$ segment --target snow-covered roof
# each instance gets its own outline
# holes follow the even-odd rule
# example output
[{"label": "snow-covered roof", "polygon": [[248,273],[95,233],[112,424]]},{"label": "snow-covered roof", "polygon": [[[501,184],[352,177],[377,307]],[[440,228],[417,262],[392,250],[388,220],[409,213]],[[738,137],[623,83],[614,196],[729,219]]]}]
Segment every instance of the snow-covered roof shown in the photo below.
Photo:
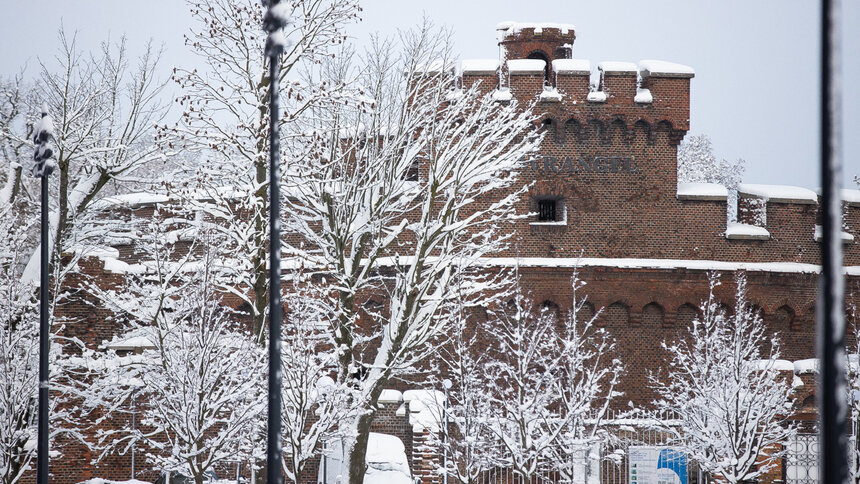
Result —
[{"label": "snow-covered roof", "polygon": [[641,60],[639,63],[639,71],[643,77],[666,77],[689,78],[694,77],[695,73],[694,69],[690,66],[659,60]]},{"label": "snow-covered roof", "polygon": [[546,65],[545,61],[541,59],[513,59],[507,61],[508,71],[512,74],[517,74],[521,75],[528,74],[538,74],[543,73]]},{"label": "snow-covered roof", "polygon": [[728,194],[728,189],[720,184],[712,183],[703,183],[679,182],[677,186],[677,198],[680,200],[702,200],[723,201],[727,200]]},{"label": "snow-covered roof", "polygon": [[816,204],[818,200],[818,196],[815,191],[805,188],[793,186],[754,184],[741,184],[738,190],[739,195],[744,196],[750,196],[762,198],[772,203],[787,203]]},{"label": "snow-covered roof", "polygon": [[598,64],[598,69],[608,74],[615,73],[621,74],[636,73],[638,72],[638,68],[635,63],[618,61],[603,61]]},{"label": "snow-covered roof", "polygon": [[470,74],[474,75],[479,74],[495,74],[499,66],[499,62],[498,59],[464,59],[461,63],[461,72],[464,74]]},{"label": "snow-covered roof", "polygon": [[585,75],[590,74],[591,68],[590,61],[586,59],[556,59],[552,61],[552,69],[556,74],[565,75]]},{"label": "snow-covered roof", "polygon": [[739,240],[770,240],[770,235],[767,229],[757,226],[748,224],[736,223],[729,223],[725,233],[726,239]]},{"label": "snow-covered roof", "polygon": [[566,35],[571,31],[575,31],[575,27],[573,24],[569,24],[550,22],[526,22],[504,21],[506,22],[501,22],[496,25],[496,30],[500,30],[504,31],[508,34],[516,33],[524,29],[534,29],[537,31],[541,31],[544,29],[556,29],[560,30],[562,35]]}]

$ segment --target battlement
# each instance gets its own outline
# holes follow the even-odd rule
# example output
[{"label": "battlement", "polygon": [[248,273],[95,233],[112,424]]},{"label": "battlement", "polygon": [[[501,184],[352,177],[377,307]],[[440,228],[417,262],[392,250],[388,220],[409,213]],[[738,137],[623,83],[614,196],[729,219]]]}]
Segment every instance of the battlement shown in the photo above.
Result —
[{"label": "battlement", "polygon": [[687,66],[663,61],[645,60],[638,62],[602,62],[596,65],[597,83],[592,83],[592,66],[590,60],[566,58],[552,60],[549,64],[544,59],[518,58],[502,62],[492,59],[465,59],[457,73],[458,84],[468,88],[477,84],[482,93],[493,93],[493,97],[500,102],[515,100],[521,104],[536,103],[535,112],[547,123],[558,127],[573,123],[582,127],[596,120],[606,125],[619,122],[630,130],[638,123],[651,130],[660,125],[676,132],[673,138],[678,142],[689,128],[690,96],[690,80],[694,75],[694,70]]}]

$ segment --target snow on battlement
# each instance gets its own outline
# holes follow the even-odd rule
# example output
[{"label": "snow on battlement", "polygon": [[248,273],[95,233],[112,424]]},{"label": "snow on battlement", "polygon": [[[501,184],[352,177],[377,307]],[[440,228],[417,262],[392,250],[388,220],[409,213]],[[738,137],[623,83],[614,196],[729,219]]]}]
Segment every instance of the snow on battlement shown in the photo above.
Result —
[{"label": "snow on battlement", "polygon": [[539,59],[516,59],[507,61],[507,70],[512,75],[527,75],[534,74],[543,76],[546,65],[546,61]]},{"label": "snow on battlement", "polygon": [[720,184],[712,183],[701,183],[679,182],[677,188],[677,198],[680,200],[693,200],[716,201],[726,201],[728,197],[728,189]]},{"label": "snow on battlement", "polygon": [[767,202],[772,203],[818,204],[818,195],[815,191],[801,187],[778,185],[750,184],[743,184],[739,187],[738,192],[741,197],[753,197],[762,199]]},{"label": "snow on battlement", "polygon": [[598,70],[604,74],[602,75],[636,75],[638,72],[638,68],[636,64],[631,62],[607,61],[603,61],[598,64]]},{"label": "snow on battlement", "polygon": [[532,31],[534,35],[542,35],[545,31],[552,30],[556,30],[562,35],[568,35],[576,30],[573,24],[549,22],[524,22],[506,21],[497,24],[496,29],[501,36],[506,36],[515,35],[527,30]]},{"label": "snow on battlement", "polygon": [[694,77],[695,72],[692,67],[680,64],[658,60],[641,60],[639,63],[639,72],[643,78],[654,77],[665,77],[688,78]]}]

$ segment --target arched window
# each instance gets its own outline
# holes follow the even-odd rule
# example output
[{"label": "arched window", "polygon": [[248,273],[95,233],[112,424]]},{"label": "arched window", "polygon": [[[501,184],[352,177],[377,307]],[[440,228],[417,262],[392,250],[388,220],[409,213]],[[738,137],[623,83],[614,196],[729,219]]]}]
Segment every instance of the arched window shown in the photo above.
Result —
[{"label": "arched window", "polygon": [[544,70],[544,75],[545,79],[544,84],[547,85],[551,85],[550,74],[550,60],[547,55],[540,51],[534,51],[527,56],[527,59],[536,59],[545,61]]}]

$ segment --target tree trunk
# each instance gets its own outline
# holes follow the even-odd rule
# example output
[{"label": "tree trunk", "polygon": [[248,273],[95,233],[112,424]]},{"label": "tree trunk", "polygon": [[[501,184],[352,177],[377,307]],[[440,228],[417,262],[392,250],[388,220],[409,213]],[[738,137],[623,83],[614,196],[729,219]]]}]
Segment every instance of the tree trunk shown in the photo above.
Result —
[{"label": "tree trunk", "polygon": [[356,429],[357,433],[354,444],[349,450],[349,484],[362,484],[366,470],[366,455],[371,424],[376,412],[361,415],[357,421]]}]

